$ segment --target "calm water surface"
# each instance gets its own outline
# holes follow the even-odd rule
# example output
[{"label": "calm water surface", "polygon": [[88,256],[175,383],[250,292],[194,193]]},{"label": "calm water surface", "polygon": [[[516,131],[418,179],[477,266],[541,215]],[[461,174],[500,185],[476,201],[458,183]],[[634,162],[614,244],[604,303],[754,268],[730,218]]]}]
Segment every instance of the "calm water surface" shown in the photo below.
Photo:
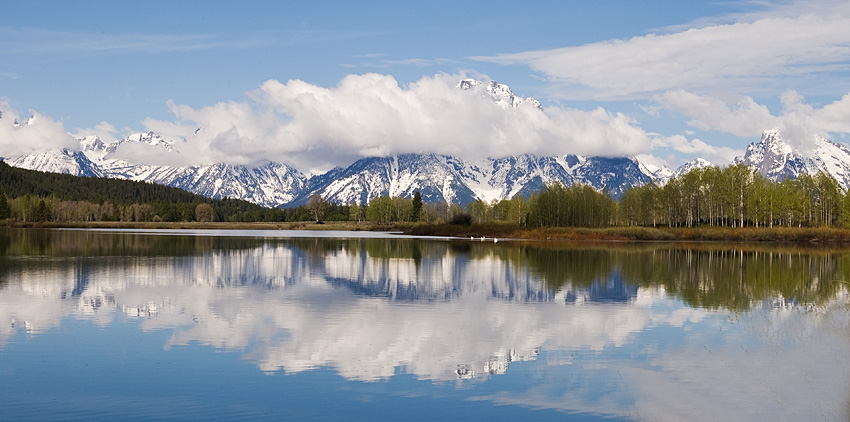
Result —
[{"label": "calm water surface", "polygon": [[0,229],[0,420],[150,420],[183,419],[459,420],[463,419],[610,420],[848,420],[850,416],[850,255],[846,249],[773,245],[639,244],[562,244],[413,239],[360,233],[250,232],[31,230]]}]

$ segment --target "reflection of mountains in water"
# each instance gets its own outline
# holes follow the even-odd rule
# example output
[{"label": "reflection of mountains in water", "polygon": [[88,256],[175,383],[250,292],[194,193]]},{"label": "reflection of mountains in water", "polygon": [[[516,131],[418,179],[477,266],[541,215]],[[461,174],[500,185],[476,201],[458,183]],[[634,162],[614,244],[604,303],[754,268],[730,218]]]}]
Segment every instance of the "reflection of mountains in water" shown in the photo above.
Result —
[{"label": "reflection of mountains in water", "polygon": [[[465,287],[469,287],[469,283],[459,282],[450,288],[435,290],[415,283],[409,284],[400,284],[394,279],[383,279],[365,283],[359,283],[346,279],[328,279],[331,284],[337,286],[344,286],[357,294],[373,297],[386,297],[397,301],[450,300],[463,296]],[[604,302],[627,302],[637,296],[639,285],[627,285],[620,280],[610,281],[596,281],[588,288],[577,288],[571,289],[563,294],[565,303]],[[502,299],[510,301],[532,302],[552,302],[557,300],[562,296],[543,286],[520,285],[514,283],[505,291],[500,291],[494,285],[490,292],[493,298]]]},{"label": "reflection of mountains in water", "polygon": [[[420,243],[413,257],[406,257],[402,254],[386,255],[376,254],[367,247],[339,250],[326,256],[320,270],[330,284],[345,287],[359,295],[388,298],[397,301],[430,301],[451,300],[467,296],[475,296],[514,302],[527,303],[550,302],[564,300],[568,303],[626,301],[636,296],[639,286],[626,284],[618,273],[599,273],[585,283],[573,283],[568,271],[564,268],[562,285],[554,286],[526,259],[509,259],[503,252],[512,251],[515,247],[504,249],[485,247],[470,248],[471,244],[454,245],[443,242]],[[388,246],[396,246],[391,241]]]},{"label": "reflection of mountains in water", "polygon": [[[551,350],[578,348],[596,351],[629,343],[636,333],[647,328],[699,320],[706,311],[693,308],[770,309],[777,320],[807,309],[810,303],[827,303],[845,292],[840,281],[850,268],[850,258],[832,250],[783,250],[774,245],[758,248],[677,247],[661,244],[622,247],[582,245],[567,247],[550,244],[486,244],[466,242],[393,239],[246,239],[230,241],[176,238],[182,254],[142,253],[148,247],[174,248],[163,235],[153,239],[135,236],[101,238],[90,233],[81,238],[83,251],[75,251],[74,235],[66,233],[51,240],[38,238],[38,260],[27,242],[14,239],[0,256],[0,320],[13,321],[0,327],[0,345],[21,327],[34,334],[59,325],[68,314],[109,325],[117,314],[140,319],[146,329],[172,329],[168,346],[197,343],[242,351],[264,371],[295,373],[327,365],[350,379],[373,380],[393,377],[398,368],[422,378],[441,380],[478,377],[504,373],[515,362],[538,359],[541,347]],[[670,296],[692,306],[668,306]],[[599,302],[603,306],[579,306]]]},{"label": "reflection of mountains in water", "polygon": [[627,302],[635,298],[638,292],[639,286],[635,284],[631,284],[624,282],[619,273],[612,273],[609,279],[602,281],[594,281],[589,288],[583,288],[573,289],[566,293],[565,300],[568,303],[595,302]]},{"label": "reflection of mountains in water", "polygon": [[[26,286],[64,298],[90,296],[92,309],[109,302],[109,296],[91,297],[94,292],[120,290],[129,286],[199,285],[220,288],[251,286],[274,290],[307,283],[339,285],[361,296],[388,298],[397,301],[446,301],[468,296],[522,303],[561,302],[626,302],[635,297],[640,287],[659,288],[695,307],[746,309],[780,298],[783,306],[832,300],[850,271],[850,255],[836,249],[780,247],[776,245],[723,247],[715,245],[690,245],[685,248],[667,244],[617,245],[489,244],[461,241],[433,241],[396,238],[368,239],[298,238],[286,239],[198,236],[165,236],[83,231],[10,231],[0,231],[5,249],[0,248],[0,288],[27,273],[30,284],[42,277],[48,279],[43,287]],[[121,275],[108,278],[108,285],[90,286],[91,275],[103,273]],[[14,259],[14,256],[45,256],[51,259]]]}]

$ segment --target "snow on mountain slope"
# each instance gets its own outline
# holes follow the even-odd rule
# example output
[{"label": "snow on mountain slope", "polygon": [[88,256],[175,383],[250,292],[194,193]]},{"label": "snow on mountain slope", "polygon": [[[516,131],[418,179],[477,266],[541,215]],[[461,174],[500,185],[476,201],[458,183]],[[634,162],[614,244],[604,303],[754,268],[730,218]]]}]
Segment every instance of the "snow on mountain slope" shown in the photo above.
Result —
[{"label": "snow on mountain slope", "polygon": [[[224,164],[184,166],[153,165],[139,162],[138,157],[151,153],[169,163],[169,154],[178,154],[181,143],[167,141],[151,131],[131,135],[123,139],[108,143],[92,135],[80,140],[80,152],[63,151],[49,151],[6,160],[12,165],[39,170],[93,176],[147,181],[180,188],[213,198],[238,198],[266,206],[301,205],[314,193],[319,193],[329,200],[338,203],[362,203],[381,195],[411,197],[418,190],[426,202],[447,201],[463,205],[479,199],[489,202],[511,198],[517,195],[526,196],[556,182],[569,186],[578,183],[584,183],[617,197],[629,187],[669,178],[672,172],[665,168],[651,169],[632,157],[587,157],[575,155],[539,156],[528,154],[500,158],[482,157],[470,159],[433,154],[412,154],[363,158],[344,168],[336,168],[326,173],[307,178],[304,174],[286,164],[270,162],[254,167]],[[531,97],[521,98],[515,95],[508,86],[493,81],[485,82],[465,78],[457,84],[458,88],[490,99],[507,109],[531,106],[541,110],[541,104]],[[830,145],[824,143],[823,156],[840,154],[841,150],[827,150]],[[837,172],[842,170],[838,164],[825,164]]]},{"label": "snow on mountain slope", "polygon": [[390,157],[374,157],[361,159],[344,169],[335,169],[325,174],[313,177],[309,180],[307,189],[295,200],[295,204],[305,203],[312,193],[318,193],[330,201],[341,203],[364,203],[373,198],[380,196],[393,196],[412,197],[417,190],[425,202],[433,202],[444,201],[466,203],[476,200],[474,192],[462,182],[456,171],[447,164],[448,157],[439,156],[435,154],[406,154]]},{"label": "snow on mountain slope", "polygon": [[713,166],[713,163],[707,160],[700,158],[696,158],[678,167],[672,174],[672,177],[679,177],[695,169],[701,169]]},{"label": "snow on mountain slope", "polygon": [[587,157],[582,161],[582,157],[572,155],[568,155],[565,159],[567,163],[576,163],[575,165],[571,165],[576,182],[587,184],[597,189],[606,191],[612,196],[617,198],[630,187],[642,185],[652,182],[653,178],[644,172],[643,167],[635,157]]},{"label": "snow on mountain slope", "polygon": [[303,204],[313,193],[318,193],[330,201],[341,203],[363,203],[377,196],[396,196],[411,197],[418,190],[426,202],[455,202],[463,206],[478,199],[489,203],[495,200],[508,199],[517,195],[526,196],[556,182],[569,186],[578,183],[586,183],[600,190],[606,190],[615,198],[630,186],[651,182],[651,177],[642,171],[640,163],[632,158],[617,158],[569,156],[561,157],[542,157],[529,154],[506,158],[469,160],[434,154],[407,154],[398,156],[366,158],[359,160],[347,168],[339,168],[308,180],[308,186],[293,204]]},{"label": "snow on mountain slope", "polygon": [[526,196],[556,182],[569,186],[578,183],[585,183],[618,197],[629,186],[646,183],[652,179],[641,164],[633,158],[584,157],[574,155],[544,157],[529,154],[499,158],[464,159],[434,154],[407,154],[388,157],[363,158],[345,168],[338,168],[309,179],[296,169],[281,163],[272,162],[253,168],[237,165],[220,164],[182,167],[134,164],[124,159],[114,158],[118,150],[133,143],[144,143],[169,153],[175,151],[174,146],[151,132],[133,135],[113,143],[105,143],[97,137],[86,137],[80,140],[81,152],[49,151],[8,160],[11,165],[38,170],[90,176],[146,181],[179,188],[213,198],[238,198],[269,207],[304,204],[312,193],[318,193],[330,201],[341,203],[364,203],[378,196],[412,197],[417,190],[426,202],[453,202],[465,205],[478,199],[488,202],[520,196]]},{"label": "snow on mountain slope", "polygon": [[64,149],[52,149],[4,160],[8,164],[15,167],[54,173],[68,174],[76,176],[95,177],[102,177],[104,176],[100,168],[95,164],[90,161],[86,155],[80,152],[75,152]]},{"label": "snow on mountain slope", "polygon": [[306,185],[306,177],[295,169],[284,164],[271,162],[255,167],[221,164],[201,166],[163,166],[144,164],[134,164],[123,158],[116,158],[122,148],[132,147],[134,143],[158,149],[165,154],[176,152],[172,143],[151,132],[134,134],[112,143],[106,143],[96,136],[90,136],[80,139],[80,153],[66,150],[50,150],[6,160],[10,165],[35,170],[95,177],[105,177],[150,182],[179,188],[212,198],[236,198],[271,207],[292,202]]},{"label": "snow on mountain slope", "polygon": [[828,140],[820,136],[813,137],[805,148],[805,153],[799,149],[793,148],[790,143],[783,139],[780,129],[765,130],[760,141],[749,145],[743,157],[736,157],[734,163],[743,163],[757,171],[764,176],[773,180],[782,180],[788,178],[796,178],[803,173],[813,174],[823,170],[837,180],[842,189],[846,191],[850,186],[850,149],[840,144]]},{"label": "snow on mountain slope", "polygon": [[645,174],[658,181],[663,184],[673,176],[674,171],[665,166],[659,166],[647,163],[641,163],[641,171]]},{"label": "snow on mountain slope", "polygon": [[568,185],[574,184],[573,177],[556,157],[541,157],[529,154],[524,155],[482,160],[477,163],[453,159],[456,168],[466,184],[475,192],[475,196],[489,203],[495,200],[508,199],[517,195],[527,196],[551,183],[558,182]]},{"label": "snow on mountain slope", "polygon": [[525,103],[530,105],[538,109],[542,109],[541,104],[535,99],[531,97],[522,98],[515,95],[512,91],[509,86],[493,81],[486,83],[473,79],[462,79],[457,86],[457,87],[463,90],[478,91],[485,93],[498,104],[504,107],[518,108]]},{"label": "snow on mountain slope", "polygon": [[291,202],[304,186],[306,179],[302,174],[293,168],[279,163],[269,162],[264,165],[255,168],[239,165],[217,164],[205,166],[177,167],[162,167],[152,170],[143,180],[180,188],[208,197],[217,199],[236,198],[266,206],[272,207]]}]

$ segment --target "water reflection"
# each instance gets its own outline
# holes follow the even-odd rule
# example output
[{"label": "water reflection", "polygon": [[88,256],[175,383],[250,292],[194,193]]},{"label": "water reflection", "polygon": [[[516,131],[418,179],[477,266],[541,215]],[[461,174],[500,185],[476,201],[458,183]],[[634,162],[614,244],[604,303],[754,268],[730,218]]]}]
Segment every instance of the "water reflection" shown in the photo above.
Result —
[{"label": "water reflection", "polygon": [[348,379],[366,381],[388,380],[401,372],[437,382],[482,383],[522,362],[538,367],[509,392],[480,392],[480,400],[640,419],[747,419],[791,416],[847,419],[849,363],[845,352],[850,344],[846,290],[850,261],[845,250],[748,245],[721,248],[705,244],[577,245],[486,243],[446,240],[301,238],[289,239],[132,234],[83,231],[0,230],[0,322],[0,348],[18,333],[39,334],[60,326],[69,316],[104,326],[140,318],[143,331],[169,331],[165,349],[201,344],[236,352],[263,371],[293,374],[326,367]]}]

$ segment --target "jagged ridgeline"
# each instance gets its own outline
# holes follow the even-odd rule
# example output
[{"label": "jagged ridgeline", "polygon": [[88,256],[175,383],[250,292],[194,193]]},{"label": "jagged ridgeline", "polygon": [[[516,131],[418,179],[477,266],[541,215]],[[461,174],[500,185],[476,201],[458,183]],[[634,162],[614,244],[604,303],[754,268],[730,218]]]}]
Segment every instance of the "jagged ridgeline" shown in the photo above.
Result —
[{"label": "jagged ridgeline", "polygon": [[212,199],[176,188],[145,182],[101,178],[79,177],[66,174],[40,172],[12,167],[0,160],[0,193],[10,209],[17,209],[24,221],[48,220],[46,213],[54,216],[50,219],[57,219],[57,214],[63,214],[61,221],[222,221],[283,221],[283,210],[269,209],[243,200],[231,199]]}]

